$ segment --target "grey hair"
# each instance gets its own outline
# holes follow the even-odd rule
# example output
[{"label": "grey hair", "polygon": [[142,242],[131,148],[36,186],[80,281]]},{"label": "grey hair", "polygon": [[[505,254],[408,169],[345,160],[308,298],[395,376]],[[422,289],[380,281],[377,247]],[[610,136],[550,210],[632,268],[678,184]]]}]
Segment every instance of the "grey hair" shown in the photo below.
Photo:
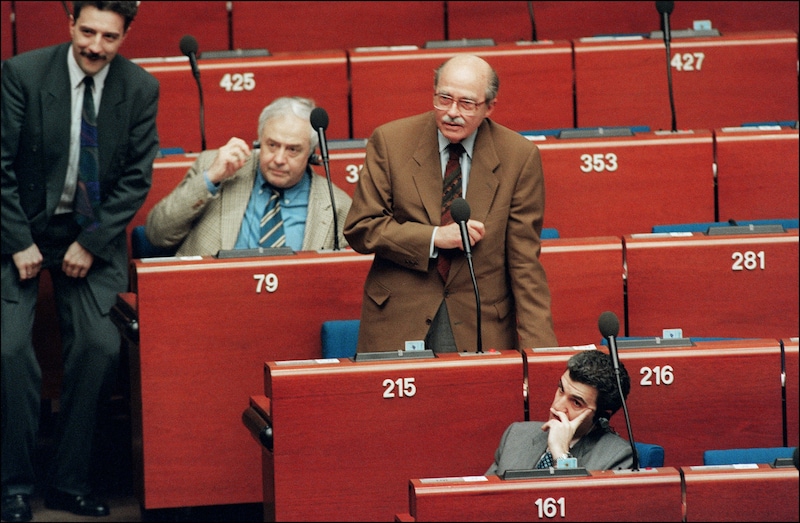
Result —
[{"label": "grey hair", "polygon": [[258,124],[258,139],[261,139],[262,133],[267,121],[276,117],[292,114],[308,122],[309,138],[312,154],[316,149],[319,142],[319,137],[316,130],[311,126],[310,119],[310,114],[315,107],[315,103],[312,99],[300,97],[281,97],[276,99],[263,109],[259,117]]}]

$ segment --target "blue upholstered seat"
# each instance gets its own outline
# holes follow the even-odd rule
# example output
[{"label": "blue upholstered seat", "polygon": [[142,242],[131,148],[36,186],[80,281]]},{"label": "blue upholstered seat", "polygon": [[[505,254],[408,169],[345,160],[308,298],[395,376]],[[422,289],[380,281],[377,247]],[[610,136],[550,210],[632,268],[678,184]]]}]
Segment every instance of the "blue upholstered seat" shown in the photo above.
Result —
[{"label": "blue upholstered seat", "polygon": [[639,468],[652,468],[663,467],[664,463],[665,453],[664,448],[660,445],[636,442],[635,445],[639,459]]},{"label": "blue upholstered seat", "polygon": [[149,242],[145,234],[145,226],[141,225],[133,228],[131,235],[131,254],[133,259],[149,258],[154,257],[166,257],[173,256],[177,250],[177,246],[168,248],[158,247]]},{"label": "blue upholstered seat", "polygon": [[725,465],[759,463],[766,464],[773,464],[777,458],[791,458],[794,451],[795,447],[764,447],[760,448],[721,449],[715,450],[705,450],[703,457],[703,465]]},{"label": "blue upholstered seat", "polygon": [[322,353],[322,358],[347,358],[355,356],[357,344],[360,320],[355,319],[351,320],[332,320],[323,322],[321,329]]}]

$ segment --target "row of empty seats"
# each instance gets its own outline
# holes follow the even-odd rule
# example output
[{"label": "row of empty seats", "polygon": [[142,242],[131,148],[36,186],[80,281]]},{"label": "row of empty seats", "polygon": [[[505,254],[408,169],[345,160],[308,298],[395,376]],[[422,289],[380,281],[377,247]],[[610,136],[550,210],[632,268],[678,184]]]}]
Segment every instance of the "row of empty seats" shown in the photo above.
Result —
[{"label": "row of empty seats", "polygon": [[[645,33],[660,29],[661,18],[652,2],[590,4],[578,1],[458,1],[426,2],[369,1],[339,2],[188,1],[179,3],[153,2],[142,3],[131,33],[124,46],[124,54],[131,58],[176,55],[181,34],[192,34],[198,38],[201,51],[248,49],[267,49],[271,52],[293,52],[373,46],[422,45],[429,41],[492,38],[497,41],[573,39],[591,35]],[[695,20],[706,20],[723,32],[757,31],[787,29],[799,32],[798,3],[791,1],[746,2],[678,1],[671,15],[673,30],[691,28]],[[17,2],[2,0],[2,57],[61,42],[66,38],[66,32],[37,30],[42,26],[66,29],[67,18],[64,3],[55,1]],[[303,28],[291,23],[271,23],[276,20],[298,22]],[[377,20],[393,24],[390,32]]]},{"label": "row of empty seats", "polygon": [[[234,135],[247,140],[256,138],[256,122],[261,109],[277,96],[294,95],[310,97],[330,114],[330,126],[325,132],[329,139],[365,139],[382,123],[432,109],[432,71],[447,58],[461,52],[475,53],[490,62],[500,75],[501,87],[493,119],[520,132],[539,129],[609,126],[646,126],[655,130],[672,130],[664,44],[644,38],[637,40],[591,40],[503,43],[492,46],[421,49],[364,48],[266,56],[199,59],[198,63],[204,98],[204,127],[200,126],[198,86],[185,56],[139,60],[140,64],[160,80],[161,96],[157,123],[162,147],[179,147],[191,153],[201,150],[204,136],[207,148],[218,148]],[[702,69],[672,66],[677,130],[706,129],[740,125],[745,122],[793,121],[798,119],[797,56],[797,34],[788,31],[685,39],[672,44],[676,56],[704,56]]]}]

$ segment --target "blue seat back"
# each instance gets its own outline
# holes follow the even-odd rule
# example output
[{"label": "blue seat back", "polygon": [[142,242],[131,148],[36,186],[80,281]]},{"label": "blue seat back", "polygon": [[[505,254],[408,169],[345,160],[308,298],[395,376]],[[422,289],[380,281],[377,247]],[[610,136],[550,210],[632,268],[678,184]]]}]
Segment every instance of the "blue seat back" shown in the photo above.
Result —
[{"label": "blue seat back", "polygon": [[664,464],[665,452],[662,446],[654,444],[635,442],[635,445],[639,459],[639,468],[652,468],[663,467]]},{"label": "blue seat back", "polygon": [[541,234],[541,239],[556,239],[560,238],[560,234],[556,228],[543,228]]},{"label": "blue seat back", "polygon": [[331,320],[323,322],[321,329],[322,353],[322,358],[347,358],[355,356],[356,352],[360,320]]},{"label": "blue seat back", "polygon": [[766,447],[762,448],[721,449],[715,450],[705,450],[703,457],[703,465],[726,465],[758,463],[767,464],[773,464],[777,458],[792,458],[795,447]]},{"label": "blue seat back", "polygon": [[[656,225],[652,227],[651,232],[656,233],[687,232],[699,232],[706,233],[710,227],[726,227],[732,225],[728,222],[696,222],[692,223],[671,224],[663,225]],[[740,220],[736,222],[739,226],[758,225],[781,225],[785,229],[798,229],[799,219],[788,218],[790,219],[770,219],[748,220]]]},{"label": "blue seat back", "polygon": [[145,232],[145,226],[141,225],[133,228],[131,235],[131,255],[133,259],[174,256],[178,248],[178,246],[166,248],[153,245],[147,238]]}]

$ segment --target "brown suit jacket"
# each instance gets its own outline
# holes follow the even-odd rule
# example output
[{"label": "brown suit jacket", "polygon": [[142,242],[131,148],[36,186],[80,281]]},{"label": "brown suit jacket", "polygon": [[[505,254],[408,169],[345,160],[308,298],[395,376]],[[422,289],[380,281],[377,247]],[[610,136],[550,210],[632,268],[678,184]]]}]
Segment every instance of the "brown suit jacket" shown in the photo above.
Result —
[{"label": "brown suit jacket", "polygon": [[[357,352],[402,350],[408,340],[423,340],[444,297],[446,301],[458,350],[477,350],[476,302],[466,257],[454,258],[447,283],[443,283],[429,254],[433,228],[440,223],[442,178],[434,114],[430,112],[384,124],[376,129],[367,144],[366,158],[343,231],[351,247],[358,252],[376,254],[364,287],[364,292]],[[518,133],[486,119],[478,129],[466,197],[471,209],[471,218],[485,223],[486,236],[472,248],[474,267],[481,300],[482,339],[484,350],[558,346],[552,327],[549,287],[539,259],[544,206],[544,181],[538,148]]]}]

